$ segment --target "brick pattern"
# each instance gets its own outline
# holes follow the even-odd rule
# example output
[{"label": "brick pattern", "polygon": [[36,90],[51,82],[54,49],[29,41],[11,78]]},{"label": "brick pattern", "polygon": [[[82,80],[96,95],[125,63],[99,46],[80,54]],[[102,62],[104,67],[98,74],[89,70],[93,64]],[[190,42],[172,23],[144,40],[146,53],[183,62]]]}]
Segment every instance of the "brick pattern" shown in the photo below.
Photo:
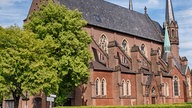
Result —
[{"label": "brick pattern", "polygon": [[[114,46],[109,48],[108,59],[106,56],[106,62],[108,63],[107,67],[114,69],[116,71],[107,72],[103,71],[99,71],[92,69],[91,74],[91,79],[96,79],[97,77],[102,78],[106,78],[107,82],[107,96],[103,97],[99,97],[97,98],[93,96],[87,95],[87,98],[89,98],[90,103],[86,105],[96,105],[94,106],[101,105],[118,105],[127,106],[125,105],[151,104],[154,102],[157,104],[166,104],[177,103],[188,102],[192,100],[185,92],[189,92],[188,89],[183,82],[186,81],[185,76],[191,76],[189,68],[186,73],[186,75],[183,75],[174,63],[174,59],[176,55],[169,54],[169,59],[168,61],[170,65],[168,65],[164,62],[163,62],[160,55],[163,54],[162,46],[164,45],[147,40],[136,38],[133,36],[99,28],[95,27],[86,27],[85,30],[94,38],[97,43],[101,35],[106,34],[104,35],[108,38],[108,42],[115,41],[120,45],[123,40],[125,39],[128,41],[130,52],[128,55],[131,59],[130,64],[131,62],[131,66],[130,71],[134,73],[125,73],[121,72],[121,68],[117,69],[115,68],[122,64],[118,60],[118,54],[123,55],[119,48]],[[122,96],[121,91],[122,86],[121,83],[122,79],[129,79],[131,83],[131,96]],[[179,97],[174,96],[173,87],[173,75],[177,75],[179,79]],[[169,96],[164,96],[164,85],[166,82],[169,86]],[[145,44],[147,53],[143,54],[140,50],[140,45]],[[94,81],[93,84],[88,84],[85,86],[90,87],[90,91],[94,91]],[[151,82],[147,86],[146,84],[148,76],[152,76]],[[139,50],[135,50],[131,51],[134,46],[138,46]],[[93,47],[98,49],[96,46],[91,44],[89,48]],[[155,94],[151,93],[153,88],[155,89]],[[147,71],[140,71],[141,67],[142,68]],[[158,48],[160,48],[162,52],[158,52]],[[171,53],[176,52],[173,49]],[[88,94],[85,90],[85,94]],[[166,75],[164,75],[164,71]]]}]

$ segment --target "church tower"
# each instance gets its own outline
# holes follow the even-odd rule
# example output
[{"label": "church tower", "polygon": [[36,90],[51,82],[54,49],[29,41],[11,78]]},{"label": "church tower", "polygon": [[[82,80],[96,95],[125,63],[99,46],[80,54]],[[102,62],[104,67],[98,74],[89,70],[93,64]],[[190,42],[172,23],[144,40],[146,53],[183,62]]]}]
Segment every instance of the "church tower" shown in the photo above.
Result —
[{"label": "church tower", "polygon": [[179,41],[178,30],[178,26],[177,21],[175,21],[174,13],[172,4],[172,0],[166,0],[166,8],[165,19],[164,28],[165,30],[166,25],[168,30],[171,46],[171,51],[174,57],[178,59],[176,60],[179,60]]}]

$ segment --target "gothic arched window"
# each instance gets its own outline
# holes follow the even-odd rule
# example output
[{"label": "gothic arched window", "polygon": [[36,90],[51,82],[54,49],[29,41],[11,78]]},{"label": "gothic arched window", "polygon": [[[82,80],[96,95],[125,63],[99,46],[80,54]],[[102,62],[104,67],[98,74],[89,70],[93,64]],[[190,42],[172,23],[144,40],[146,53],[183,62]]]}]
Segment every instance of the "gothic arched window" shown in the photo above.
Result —
[{"label": "gothic arched window", "polygon": [[165,83],[165,96],[169,96],[169,87],[168,83]]},{"label": "gothic arched window", "polygon": [[151,91],[151,92],[154,96],[156,93],[154,86]]},{"label": "gothic arched window", "polygon": [[140,48],[141,52],[141,53],[146,54],[146,49],[144,44],[142,44]]},{"label": "gothic arched window", "polygon": [[130,96],[131,94],[131,83],[128,79],[127,84],[127,95]]},{"label": "gothic arched window", "polygon": [[107,92],[106,87],[106,81],[103,77],[101,84],[101,93],[102,95],[106,95],[106,90]]},{"label": "gothic arched window", "polygon": [[122,96],[125,96],[126,94],[126,85],[125,80],[122,80]]},{"label": "gothic arched window", "polygon": [[173,86],[174,90],[174,96],[179,96],[179,80],[177,76],[174,76],[173,80],[173,84],[174,88]]},{"label": "gothic arched window", "polygon": [[99,78],[97,78],[95,84],[96,89],[95,87],[96,91],[95,89],[96,92],[96,96],[100,95],[100,82]]},{"label": "gothic arched window", "polygon": [[103,34],[100,38],[99,43],[100,47],[107,53],[108,53],[108,41],[106,36],[104,35]]},{"label": "gothic arched window", "polygon": [[104,61],[104,57],[102,53],[99,53],[99,59],[102,63]]},{"label": "gothic arched window", "polygon": [[122,56],[122,62],[121,60],[122,64],[127,64],[128,62],[126,58],[127,57]]},{"label": "gothic arched window", "polygon": [[143,43],[141,46],[141,51],[145,51],[145,45]]},{"label": "gothic arched window", "polygon": [[122,47],[125,52],[127,53],[129,49],[128,48],[128,42],[124,39],[122,43]]}]

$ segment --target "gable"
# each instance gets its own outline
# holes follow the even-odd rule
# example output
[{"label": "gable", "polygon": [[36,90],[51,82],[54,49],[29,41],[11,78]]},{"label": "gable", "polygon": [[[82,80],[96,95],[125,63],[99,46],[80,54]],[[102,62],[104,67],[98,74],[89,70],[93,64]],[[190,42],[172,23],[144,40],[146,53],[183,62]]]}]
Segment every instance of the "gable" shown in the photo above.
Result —
[{"label": "gable", "polygon": [[183,76],[183,75],[180,71],[175,65],[172,70],[171,69],[170,73],[173,77],[175,75],[179,76]]},{"label": "gable", "polygon": [[188,68],[187,66],[185,75],[187,76],[191,76],[191,72],[189,66]]}]

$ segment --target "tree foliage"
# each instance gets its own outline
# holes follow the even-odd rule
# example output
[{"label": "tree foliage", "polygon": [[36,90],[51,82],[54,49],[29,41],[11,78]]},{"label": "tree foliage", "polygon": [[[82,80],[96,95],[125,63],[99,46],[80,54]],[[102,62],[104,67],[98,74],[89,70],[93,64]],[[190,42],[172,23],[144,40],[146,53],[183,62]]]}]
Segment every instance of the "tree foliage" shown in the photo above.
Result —
[{"label": "tree foliage", "polygon": [[85,20],[83,20],[82,15],[78,10],[74,10],[74,11],[66,9],[66,7],[52,2],[50,1],[49,3],[40,7],[39,11],[35,12],[30,16],[28,21],[27,22],[24,26],[25,30],[30,30],[38,36],[38,39],[44,40],[48,40],[52,42],[50,46],[51,46],[47,51],[50,57],[54,58],[57,62],[56,68],[58,72],[58,76],[60,80],[59,87],[57,102],[61,103],[64,101],[74,88],[78,86],[83,83],[86,83],[88,79],[89,75],[88,69],[89,63],[90,58],[91,60],[91,55],[88,50],[88,45],[90,44],[91,40],[90,36],[88,36],[87,32],[82,29],[87,24]]},{"label": "tree foliage", "polygon": [[43,91],[48,94],[54,92],[58,90],[58,86],[59,80],[57,75],[57,71],[56,66],[58,62],[56,61],[54,57],[50,57],[48,51],[47,53],[47,48],[49,48],[49,44],[52,42],[46,39],[43,41],[37,38],[37,35],[33,34],[33,33],[26,30],[24,31],[17,27],[11,27],[9,28],[5,28],[7,29],[0,28],[0,89],[0,93],[5,96],[7,96],[11,94],[14,99],[15,103],[15,108],[17,108],[20,97],[24,97],[25,96],[24,92],[28,92],[31,94],[36,94],[41,92],[39,91]]}]

